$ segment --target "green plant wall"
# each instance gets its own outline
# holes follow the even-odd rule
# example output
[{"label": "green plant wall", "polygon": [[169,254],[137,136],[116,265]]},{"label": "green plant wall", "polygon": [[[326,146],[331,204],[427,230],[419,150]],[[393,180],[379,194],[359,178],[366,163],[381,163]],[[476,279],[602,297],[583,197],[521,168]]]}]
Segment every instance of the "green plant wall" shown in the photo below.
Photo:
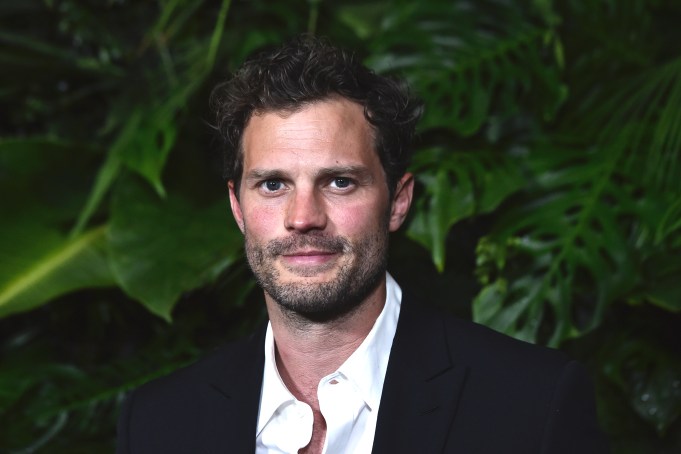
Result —
[{"label": "green plant wall", "polygon": [[355,50],[376,72],[405,76],[426,105],[412,169],[417,175],[417,197],[406,230],[393,238],[390,269],[405,286],[424,293],[436,304],[521,339],[564,349],[588,365],[597,385],[600,416],[615,453],[669,453],[681,451],[681,79],[681,3],[669,0],[586,1],[469,1],[173,0],[145,1],[6,0],[0,8],[0,452],[108,452],[114,447],[117,409],[127,390],[194,360],[206,350],[245,333],[265,319],[261,297],[244,262],[240,234],[230,216],[219,151],[207,102],[211,90],[251,53],[302,32],[316,33]]}]

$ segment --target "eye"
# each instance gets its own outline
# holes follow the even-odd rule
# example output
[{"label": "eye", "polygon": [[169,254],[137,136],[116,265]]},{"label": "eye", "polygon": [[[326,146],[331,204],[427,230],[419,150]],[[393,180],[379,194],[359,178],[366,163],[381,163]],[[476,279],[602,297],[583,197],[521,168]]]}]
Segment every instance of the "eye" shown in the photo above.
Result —
[{"label": "eye", "polygon": [[267,192],[275,192],[281,190],[283,187],[283,183],[279,180],[274,179],[270,179],[264,181],[260,184],[261,188]]},{"label": "eye", "polygon": [[331,182],[331,186],[335,188],[341,189],[345,189],[350,187],[352,185],[352,181],[350,178],[340,177],[335,177]]}]

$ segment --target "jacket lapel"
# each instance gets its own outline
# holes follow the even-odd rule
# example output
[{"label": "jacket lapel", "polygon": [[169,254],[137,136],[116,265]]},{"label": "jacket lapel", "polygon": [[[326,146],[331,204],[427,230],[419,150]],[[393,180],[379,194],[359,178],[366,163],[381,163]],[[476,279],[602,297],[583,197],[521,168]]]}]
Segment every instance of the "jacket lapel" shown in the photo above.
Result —
[{"label": "jacket lapel", "polygon": [[[256,428],[264,364],[264,348],[265,328],[264,326],[245,340],[244,344],[230,349],[221,359],[209,377],[200,385],[199,396],[202,411],[200,416],[202,449],[197,452],[208,453],[254,453],[255,449]],[[226,452],[225,447],[230,448]]]},{"label": "jacket lapel", "polygon": [[418,307],[418,302],[405,295],[402,304],[400,317],[389,360],[379,411],[373,453],[406,452],[442,452],[455,417],[459,396],[464,387],[468,368],[464,365],[454,364],[451,357],[447,334],[440,316]]},{"label": "jacket lapel", "polygon": [[[453,363],[445,329],[440,316],[418,307],[418,302],[405,295],[391,352],[382,394],[373,448],[373,453],[406,452],[442,452],[455,416],[459,398],[464,386],[468,368],[464,365]],[[201,383],[198,395],[202,411],[198,417],[201,434],[201,448],[198,453],[222,453],[227,446],[230,453],[255,453],[255,434],[263,374],[265,325],[238,345],[219,355],[215,366]]]}]

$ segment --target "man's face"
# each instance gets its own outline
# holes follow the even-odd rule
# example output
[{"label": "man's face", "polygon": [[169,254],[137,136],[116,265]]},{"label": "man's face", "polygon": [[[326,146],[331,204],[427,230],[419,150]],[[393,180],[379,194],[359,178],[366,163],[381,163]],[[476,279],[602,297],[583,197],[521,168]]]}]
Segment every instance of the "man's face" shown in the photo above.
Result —
[{"label": "man's face", "polygon": [[407,214],[413,189],[413,180],[408,173],[400,182],[391,201],[384,172],[373,144],[373,132],[358,104],[339,98],[333,98],[311,104],[296,112],[270,112],[252,116],[243,134],[243,172],[238,201],[230,181],[230,199],[233,213],[244,235],[247,258],[258,281],[268,295],[285,309],[313,318],[330,318],[347,312],[360,303],[384,282],[389,231],[397,230]]}]

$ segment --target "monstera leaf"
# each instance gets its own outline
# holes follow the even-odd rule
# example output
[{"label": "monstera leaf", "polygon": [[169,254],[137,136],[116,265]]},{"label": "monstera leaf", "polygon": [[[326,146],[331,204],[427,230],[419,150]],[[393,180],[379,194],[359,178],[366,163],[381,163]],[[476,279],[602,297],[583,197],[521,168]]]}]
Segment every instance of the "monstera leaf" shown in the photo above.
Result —
[{"label": "monstera leaf", "polygon": [[[493,210],[510,195],[523,187],[524,181],[518,167],[508,155],[488,151],[454,152],[442,149],[432,149],[421,152],[416,156],[413,168],[418,180],[425,189],[427,196],[419,200],[408,229],[408,235],[431,251],[433,260],[437,268],[442,271],[445,265],[445,242],[450,229],[456,222],[480,214],[488,213]],[[437,168],[436,174],[432,173],[431,168]]]},{"label": "monstera leaf", "polygon": [[[555,347],[567,338],[579,336],[598,326],[608,305],[618,298],[622,298],[635,292],[641,281],[641,259],[645,254],[643,239],[652,235],[664,213],[662,197],[643,197],[638,185],[617,174],[607,153],[560,150],[541,151],[533,160],[534,171],[541,175],[532,193],[528,193],[523,202],[508,208],[503,214],[490,234],[478,247],[478,273],[484,287],[474,304],[474,318],[501,331],[529,341],[543,341]],[[542,334],[537,330],[543,325],[551,328]]]}]

